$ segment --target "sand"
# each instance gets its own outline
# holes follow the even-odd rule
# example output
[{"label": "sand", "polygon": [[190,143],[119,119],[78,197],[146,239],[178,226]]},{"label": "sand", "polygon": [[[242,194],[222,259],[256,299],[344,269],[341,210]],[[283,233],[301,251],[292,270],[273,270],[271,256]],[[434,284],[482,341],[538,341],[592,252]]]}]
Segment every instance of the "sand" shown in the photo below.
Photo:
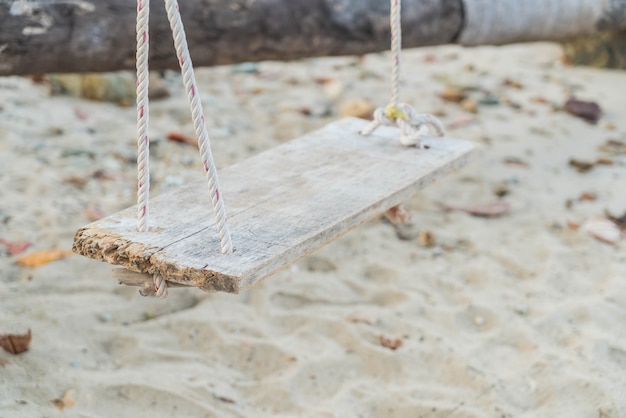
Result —
[{"label": "sand", "polygon": [[[408,51],[404,54],[402,98],[421,111],[439,112],[451,135],[481,143],[483,152],[470,166],[437,182],[408,202],[417,231],[431,231],[436,243],[428,248],[414,233],[402,241],[389,223],[377,218],[240,295],[202,293],[195,289],[171,289],[168,299],[142,298],[134,288],[121,287],[110,276],[111,267],[75,255],[34,268],[23,267],[5,253],[0,258],[0,333],[33,332],[30,350],[17,356],[0,350],[0,417],[456,417],[626,417],[626,241],[610,246],[572,227],[607,211],[619,216],[626,211],[626,155],[611,155],[597,149],[609,139],[626,141],[625,73],[562,66],[557,45],[538,44],[495,48],[466,49],[446,47]],[[135,109],[64,96],[50,96],[48,86],[18,77],[0,80],[0,239],[33,242],[28,251],[70,248],[75,230],[89,221],[83,209],[95,207],[108,214],[134,204]],[[383,106],[388,98],[388,54],[376,54],[362,58],[339,58],[204,69],[197,72],[216,160],[220,168],[331,122],[348,99],[368,99]],[[203,176],[195,148],[166,140],[168,132],[192,133],[191,119],[177,74],[165,74],[172,97],[151,103],[153,192],[159,193]],[[489,90],[502,101],[498,104],[480,104],[476,115],[438,97],[447,83]],[[512,210],[499,218],[484,218],[443,210],[439,203],[461,206],[493,201],[498,188]],[[571,95],[600,103],[605,114],[595,126],[557,109]],[[600,157],[611,158],[613,165],[597,165],[584,174],[569,166],[569,159],[593,161]],[[402,343],[395,351],[381,344],[381,337]],[[594,193],[597,199],[579,201],[581,193]],[[476,90],[468,94],[477,101],[484,95]]]}]

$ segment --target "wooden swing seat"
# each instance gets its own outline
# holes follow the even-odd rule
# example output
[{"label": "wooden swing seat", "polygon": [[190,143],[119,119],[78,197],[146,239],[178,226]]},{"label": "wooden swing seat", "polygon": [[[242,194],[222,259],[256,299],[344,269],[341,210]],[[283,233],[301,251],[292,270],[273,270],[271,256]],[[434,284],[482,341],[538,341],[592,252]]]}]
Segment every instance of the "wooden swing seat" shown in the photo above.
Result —
[{"label": "wooden swing seat", "polygon": [[84,256],[120,266],[135,272],[162,275],[168,282],[201,288],[205,290],[238,293],[322,246],[376,215],[408,199],[418,190],[430,184],[437,178],[464,165],[477,147],[471,142],[447,138],[435,138],[424,140],[429,149],[407,148],[399,144],[397,129],[382,127],[369,136],[360,136],[359,131],[369,123],[361,119],[347,118],[219,171],[219,176],[235,250],[233,254],[221,254],[206,182],[198,181],[151,199],[151,214],[148,232],[137,232],[136,207],[124,210],[83,227],[75,234],[73,251]]}]

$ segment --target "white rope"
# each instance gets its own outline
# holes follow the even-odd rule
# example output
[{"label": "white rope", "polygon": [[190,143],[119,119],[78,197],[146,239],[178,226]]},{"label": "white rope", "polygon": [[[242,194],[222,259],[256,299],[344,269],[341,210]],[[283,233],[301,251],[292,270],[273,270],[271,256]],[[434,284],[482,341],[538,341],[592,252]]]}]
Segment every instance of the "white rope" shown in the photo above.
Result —
[{"label": "white rope", "polygon": [[137,158],[138,180],[137,207],[138,223],[137,227],[138,231],[143,232],[148,231],[149,201],[150,175],[149,170],[149,137],[148,133],[149,115],[148,83],[149,77],[148,65],[149,47],[149,14],[150,0],[137,0],[137,11],[136,34],[137,47],[136,60],[137,81],[136,92],[137,114],[137,139],[138,153]]},{"label": "white rope", "polygon": [[428,136],[428,125],[433,128],[438,136],[445,136],[444,128],[440,121],[434,116],[429,114],[419,114],[408,104],[399,102],[400,65],[402,38],[401,25],[401,0],[390,0],[391,51],[392,59],[391,84],[391,96],[389,104],[386,108],[376,108],[373,121],[361,131],[361,135],[369,135],[382,125],[397,126],[400,130],[400,143],[405,146],[421,146],[421,140]]},{"label": "white rope", "polygon": [[391,48],[392,60],[391,85],[391,92],[390,105],[397,106],[399,102],[399,89],[400,67],[400,58],[402,42],[401,21],[401,0],[391,0],[390,7]]},{"label": "white rope", "polygon": [[166,279],[159,275],[154,275],[153,278],[154,287],[155,295],[159,298],[166,298],[168,295],[168,287]]},{"label": "white rope", "polygon": [[221,246],[221,250],[224,254],[233,252],[233,246],[227,221],[224,205],[220,193],[217,171],[213,160],[208,133],[206,128],[202,105],[200,101],[191,59],[189,52],[182,20],[180,14],[177,0],[165,0],[166,9],[174,39],[174,43],[180,65],[184,83],[191,109],[193,122],[199,145],[202,161],[206,174],[218,232]]}]

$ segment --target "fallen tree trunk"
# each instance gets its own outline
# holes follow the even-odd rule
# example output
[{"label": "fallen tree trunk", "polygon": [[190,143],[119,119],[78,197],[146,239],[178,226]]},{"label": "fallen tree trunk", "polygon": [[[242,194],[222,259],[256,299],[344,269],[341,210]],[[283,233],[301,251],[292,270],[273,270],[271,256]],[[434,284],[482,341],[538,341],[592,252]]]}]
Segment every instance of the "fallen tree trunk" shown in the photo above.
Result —
[{"label": "fallen tree trunk", "polygon": [[[314,56],[355,55],[389,49],[389,5],[387,0],[207,0],[201,2],[182,0],[181,9],[195,66],[205,66],[264,60],[288,60]],[[135,2],[131,0],[3,0],[0,4],[0,75],[13,75],[58,72],[83,72],[106,71],[134,68],[135,40]],[[555,39],[602,30],[626,28],[626,0],[403,0],[403,47],[415,47],[459,42],[466,45],[492,44]],[[151,34],[151,69],[177,68],[178,64],[172,44],[172,40],[162,1],[152,1]]]}]

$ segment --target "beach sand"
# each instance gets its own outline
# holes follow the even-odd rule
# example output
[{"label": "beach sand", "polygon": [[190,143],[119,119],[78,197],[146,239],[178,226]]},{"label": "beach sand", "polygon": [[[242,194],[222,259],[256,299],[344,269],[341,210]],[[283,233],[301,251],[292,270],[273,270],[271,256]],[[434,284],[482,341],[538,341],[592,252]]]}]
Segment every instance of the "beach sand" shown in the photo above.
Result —
[{"label": "beach sand", "polygon": [[[379,218],[369,222],[240,295],[204,293],[195,289],[170,289],[168,299],[142,298],[135,289],[119,286],[111,277],[111,266],[74,255],[33,268],[19,266],[15,258],[39,250],[71,248],[74,232],[89,221],[84,208],[109,214],[135,204],[135,109],[66,96],[50,96],[48,85],[23,78],[0,78],[0,238],[10,242],[27,241],[33,245],[19,256],[0,255],[0,334],[33,332],[29,351],[16,356],[0,349],[0,417],[383,417],[387,418],[626,417],[626,241],[610,246],[575,226],[608,211],[620,217],[626,210],[626,155],[598,150],[607,140],[626,141],[626,73],[562,66],[559,47],[553,43],[469,49],[444,47],[405,51],[401,98],[422,112],[438,112],[451,136],[479,142],[483,150],[471,165],[438,181],[405,204],[412,210],[416,231],[431,231],[436,243],[430,246],[414,233],[400,240],[393,226]],[[223,167],[329,123],[349,100],[366,100],[384,106],[389,96],[389,54],[373,54],[359,59],[352,57],[200,69],[197,73],[216,163]],[[153,194],[158,194],[203,176],[196,149],[166,139],[169,132],[194,133],[179,75],[168,71],[164,77],[172,96],[151,103]],[[512,207],[509,213],[489,218],[441,209],[440,203],[460,207],[497,200],[496,191]],[[600,104],[604,114],[595,126],[559,109],[571,95]],[[464,88],[479,107],[476,115],[438,97],[448,83]],[[571,159],[595,162],[598,158],[611,159],[582,173],[569,164]]]}]

